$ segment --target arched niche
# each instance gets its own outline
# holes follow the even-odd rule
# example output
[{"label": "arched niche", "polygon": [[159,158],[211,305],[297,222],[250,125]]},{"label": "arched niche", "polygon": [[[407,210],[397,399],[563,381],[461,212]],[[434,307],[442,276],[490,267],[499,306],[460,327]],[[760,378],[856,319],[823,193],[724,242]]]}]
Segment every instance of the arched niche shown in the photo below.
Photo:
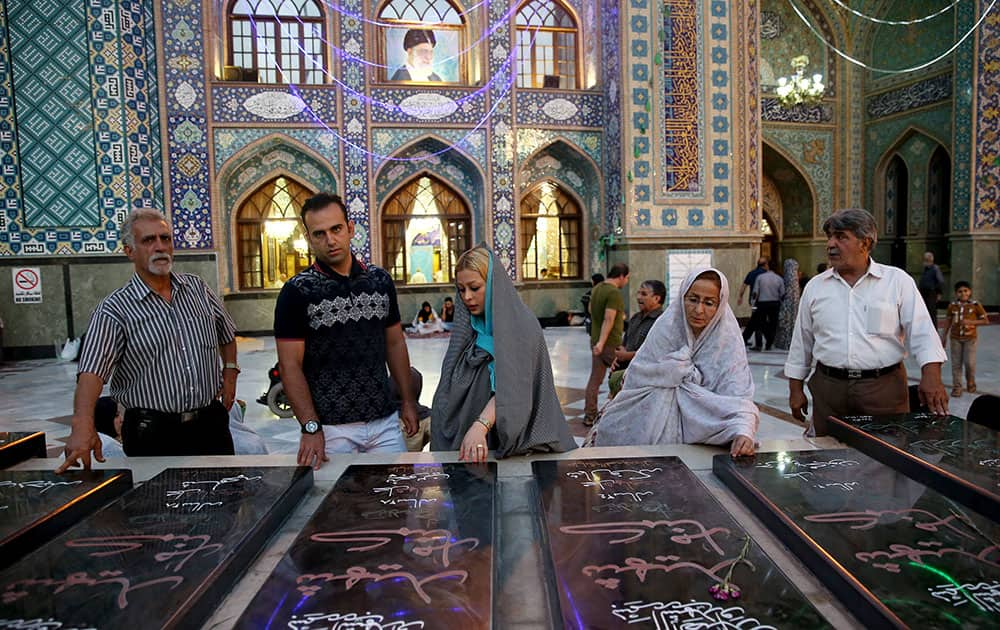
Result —
[{"label": "arched niche", "polygon": [[[602,215],[603,181],[600,169],[586,153],[569,140],[559,138],[537,149],[518,165],[518,220],[520,226],[520,199],[543,182],[550,181],[558,184],[559,188],[575,199],[582,211],[583,217],[580,260],[590,262],[583,265],[581,273],[586,276],[586,269],[595,269],[600,267],[598,242],[603,225]],[[522,244],[518,243],[518,269],[523,263]]]},{"label": "arched niche", "polygon": [[219,218],[224,234],[223,243],[230,262],[226,284],[230,290],[234,290],[239,266],[237,249],[234,236],[237,232],[237,214],[244,201],[268,181],[280,176],[288,177],[313,192],[322,191],[336,193],[339,189],[337,179],[328,162],[303,145],[283,134],[272,134],[248,145],[235,154],[222,165],[217,177],[221,210]]},{"label": "arched niche", "polygon": [[765,181],[769,180],[778,198],[778,203],[773,203],[769,213],[774,224],[772,228],[779,243],[784,238],[813,236],[815,228],[815,218],[818,214],[815,190],[804,170],[780,149],[766,142],[762,142],[762,175]]},{"label": "arched niche", "polygon": [[427,135],[405,145],[396,151],[378,167],[375,176],[375,202],[370,218],[372,229],[372,260],[383,260],[382,240],[373,236],[381,233],[381,216],[387,202],[393,194],[413,180],[419,173],[428,173],[447,186],[462,198],[469,208],[472,220],[473,243],[485,241],[485,183],[483,174],[471,157],[438,136]]}]

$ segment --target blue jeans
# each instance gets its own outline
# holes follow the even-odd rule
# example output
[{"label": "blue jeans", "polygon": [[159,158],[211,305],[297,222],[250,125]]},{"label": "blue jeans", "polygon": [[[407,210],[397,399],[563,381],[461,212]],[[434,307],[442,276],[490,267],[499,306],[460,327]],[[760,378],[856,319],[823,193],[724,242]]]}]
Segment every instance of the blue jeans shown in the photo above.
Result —
[{"label": "blue jeans", "polygon": [[360,422],[332,425],[323,425],[325,440],[325,449],[327,454],[335,454],[367,452],[406,452],[407,449],[398,414],[395,412],[386,417],[365,422]]}]

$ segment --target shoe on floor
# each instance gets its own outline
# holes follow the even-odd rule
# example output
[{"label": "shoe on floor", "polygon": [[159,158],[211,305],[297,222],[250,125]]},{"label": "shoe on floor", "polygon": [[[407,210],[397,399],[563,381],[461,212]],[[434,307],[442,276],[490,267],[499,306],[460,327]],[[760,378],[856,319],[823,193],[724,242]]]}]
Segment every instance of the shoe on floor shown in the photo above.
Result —
[{"label": "shoe on floor", "polygon": [[967,392],[971,393],[975,393],[977,390],[976,384],[974,382],[970,382],[972,383],[969,383],[967,388]]},{"label": "shoe on floor", "polygon": [[960,397],[962,394],[962,389],[959,387],[953,387],[951,394],[952,397]]},{"label": "shoe on floor", "polygon": [[592,417],[587,417],[585,416],[582,421],[583,425],[587,427],[592,427],[595,423],[596,418]]}]

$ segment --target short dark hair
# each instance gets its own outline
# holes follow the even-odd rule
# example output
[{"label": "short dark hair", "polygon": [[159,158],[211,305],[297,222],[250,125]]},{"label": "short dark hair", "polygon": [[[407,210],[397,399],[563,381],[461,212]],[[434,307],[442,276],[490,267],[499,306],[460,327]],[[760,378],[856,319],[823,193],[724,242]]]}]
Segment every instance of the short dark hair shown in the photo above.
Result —
[{"label": "short dark hair", "polygon": [[403,40],[403,48],[405,52],[416,46],[425,43],[429,43],[432,47],[436,46],[436,37],[433,31],[429,29],[410,29],[405,34]]},{"label": "short dark hair", "polygon": [[652,293],[660,298],[660,305],[664,304],[666,299],[666,288],[663,282],[654,279],[643,281],[641,286],[647,286],[652,292]]},{"label": "short dark hair", "polygon": [[608,278],[612,279],[615,278],[624,277],[629,274],[629,268],[627,264],[623,263],[617,263],[612,266],[608,273]]},{"label": "short dark hair", "polygon": [[604,281],[605,279],[604,275],[600,273],[596,273],[591,276],[592,284],[594,286]]},{"label": "short dark hair", "polygon": [[956,291],[962,288],[967,288],[971,290],[972,288],[971,284],[965,280],[956,282],[954,286],[954,290]]},{"label": "short dark hair", "polygon": [[345,221],[350,221],[343,199],[337,194],[325,192],[320,192],[306,199],[299,214],[304,225],[306,213],[323,209],[332,204],[336,205],[340,208],[344,215]]},{"label": "short dark hair", "polygon": [[445,297],[444,300],[444,302],[453,302],[452,298],[450,297]]},{"label": "short dark hair", "polygon": [[828,267],[827,263],[823,262],[824,263],[819,263],[816,268],[816,270],[818,274],[822,273],[826,271]]}]

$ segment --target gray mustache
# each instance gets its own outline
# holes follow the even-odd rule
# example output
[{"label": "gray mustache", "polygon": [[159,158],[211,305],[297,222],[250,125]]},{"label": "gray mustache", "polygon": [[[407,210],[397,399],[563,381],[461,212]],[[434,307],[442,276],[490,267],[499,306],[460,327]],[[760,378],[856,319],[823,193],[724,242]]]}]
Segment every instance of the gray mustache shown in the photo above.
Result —
[{"label": "gray mustache", "polygon": [[150,257],[150,262],[157,262],[161,260],[164,260],[168,262],[172,260],[171,256],[167,254],[155,254]]}]

